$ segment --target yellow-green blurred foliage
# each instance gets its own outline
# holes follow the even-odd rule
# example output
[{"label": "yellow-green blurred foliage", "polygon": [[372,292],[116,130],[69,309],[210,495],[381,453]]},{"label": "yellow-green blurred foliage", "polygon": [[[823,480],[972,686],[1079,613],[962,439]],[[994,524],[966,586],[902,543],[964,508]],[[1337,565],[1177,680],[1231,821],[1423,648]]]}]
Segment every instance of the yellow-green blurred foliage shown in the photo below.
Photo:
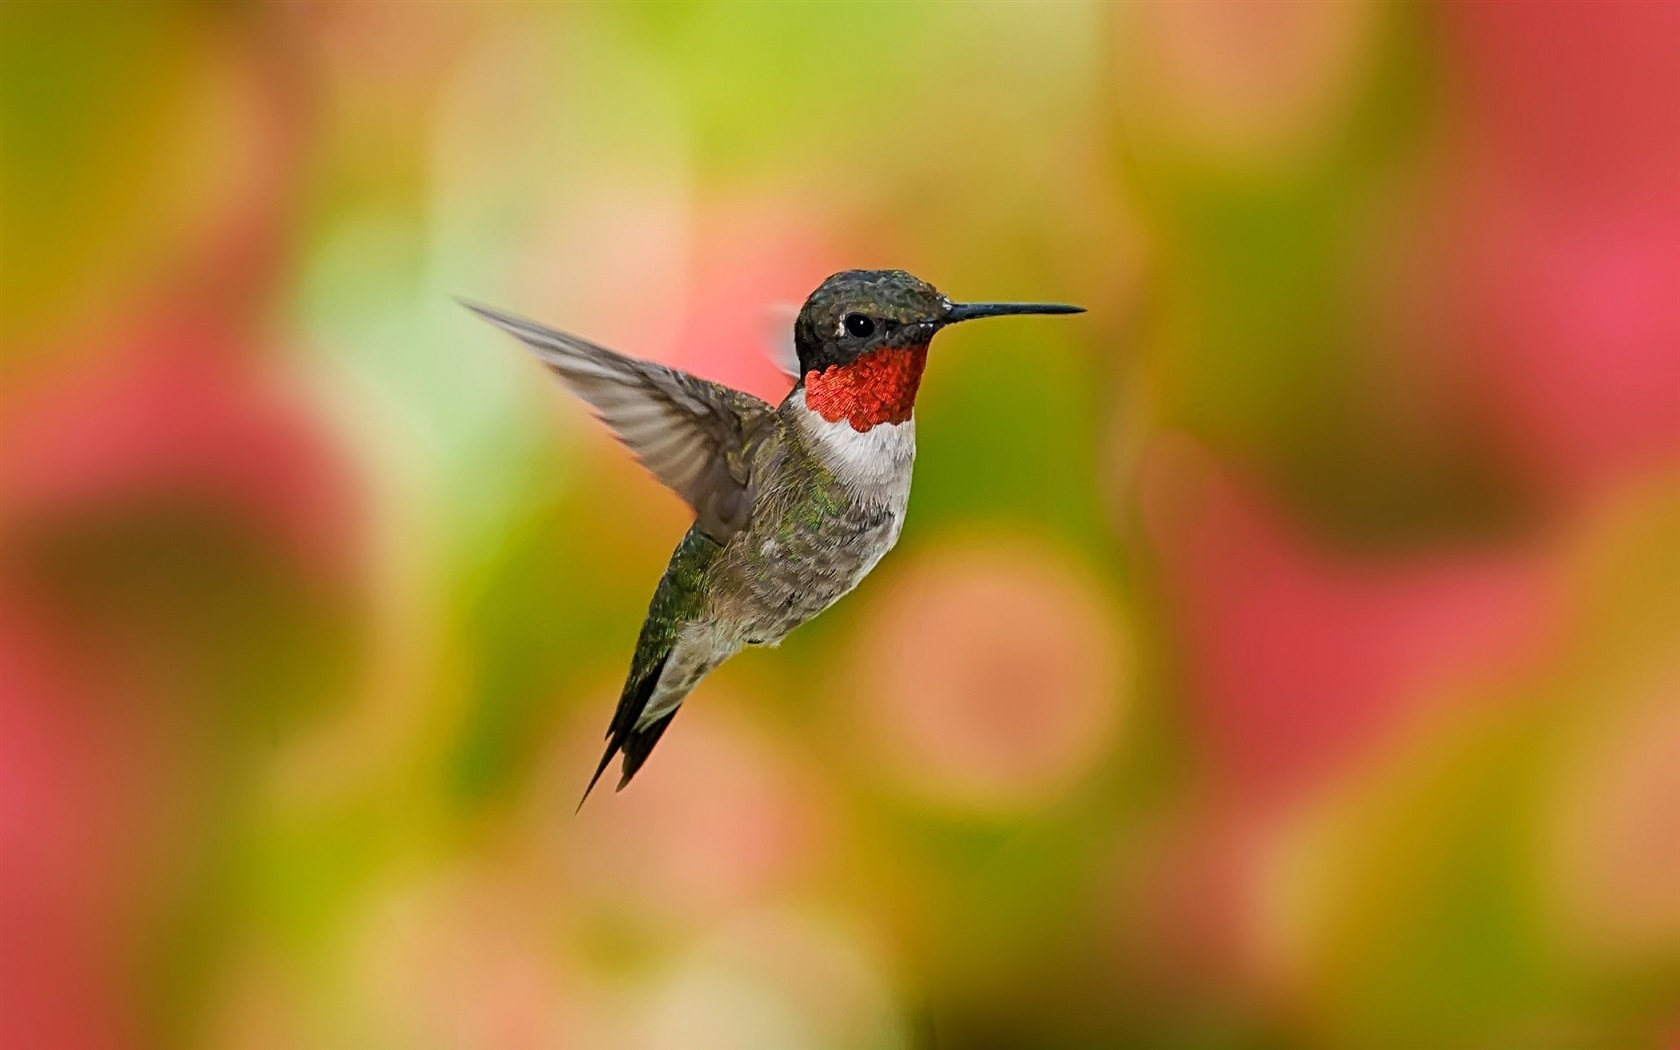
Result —
[{"label": "yellow-green blurred foliage", "polygon": [[[1680,4],[1217,0],[1120,4],[20,3],[0,6],[0,1036],[3,1046],[426,1047],[1656,1047],[1680,1034],[1680,106]],[[940,337],[922,390],[917,481],[901,545],[852,596],[776,650],[745,653],[705,682],[632,788],[571,811],[593,765],[649,593],[687,517],[521,350],[453,303],[469,295],[774,398],[786,389],[761,352],[775,310],[843,267],[906,267],[958,298],[1064,300],[1090,307],[1082,319],[996,322]]]}]

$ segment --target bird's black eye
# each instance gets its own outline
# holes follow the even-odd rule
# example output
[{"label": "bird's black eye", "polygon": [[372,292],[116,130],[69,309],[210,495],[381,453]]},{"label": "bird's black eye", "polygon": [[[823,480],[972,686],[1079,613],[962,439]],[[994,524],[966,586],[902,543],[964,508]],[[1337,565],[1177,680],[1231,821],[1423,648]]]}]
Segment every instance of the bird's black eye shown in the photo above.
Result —
[{"label": "bird's black eye", "polygon": [[842,321],[847,332],[854,337],[863,338],[870,336],[875,330],[875,323],[870,317],[856,313],[846,314]]}]

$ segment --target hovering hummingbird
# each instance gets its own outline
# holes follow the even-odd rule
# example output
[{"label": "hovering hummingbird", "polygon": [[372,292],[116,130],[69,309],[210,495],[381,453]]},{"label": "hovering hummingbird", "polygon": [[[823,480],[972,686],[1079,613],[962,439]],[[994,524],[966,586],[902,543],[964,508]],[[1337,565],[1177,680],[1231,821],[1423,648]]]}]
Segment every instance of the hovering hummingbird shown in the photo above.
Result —
[{"label": "hovering hummingbird", "polygon": [[779,405],[653,362],[632,358],[571,335],[475,303],[462,304],[518,338],[583,399],[653,474],[692,506],[697,518],[675,550],[652,598],[600,761],[579,808],[616,753],[624,754],[619,791],[634,777],[688,695],[706,674],[747,645],[773,645],[854,588],[896,543],[904,521],[915,452],[915,402],[931,339],[947,325],[988,316],[1083,313],[1083,307],[1034,303],[953,303],[930,284],[899,270],[848,270],[828,277],[807,299],[793,323],[796,384]]}]

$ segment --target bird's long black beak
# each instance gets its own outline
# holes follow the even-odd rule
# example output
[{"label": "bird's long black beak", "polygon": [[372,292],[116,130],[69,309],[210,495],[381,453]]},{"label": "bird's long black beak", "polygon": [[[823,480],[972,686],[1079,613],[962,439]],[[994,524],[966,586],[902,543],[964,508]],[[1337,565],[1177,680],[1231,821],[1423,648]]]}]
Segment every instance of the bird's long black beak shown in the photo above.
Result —
[{"label": "bird's long black beak", "polygon": [[1016,315],[1073,314],[1085,312],[1083,307],[1063,304],[1041,303],[957,303],[950,306],[942,321],[947,324],[988,317]]}]

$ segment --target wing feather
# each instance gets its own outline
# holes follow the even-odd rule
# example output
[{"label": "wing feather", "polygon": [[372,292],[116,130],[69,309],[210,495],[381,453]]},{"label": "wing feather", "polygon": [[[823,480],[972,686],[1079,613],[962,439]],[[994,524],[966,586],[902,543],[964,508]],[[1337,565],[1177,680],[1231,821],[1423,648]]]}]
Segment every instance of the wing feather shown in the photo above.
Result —
[{"label": "wing feather", "polygon": [[464,301],[465,307],[518,338],[574,391],[655,476],[694,507],[701,528],[721,544],[746,525],[752,509],[751,449],[775,426],[774,409],[756,397],[653,362],[628,357],[594,343],[499,310]]}]

